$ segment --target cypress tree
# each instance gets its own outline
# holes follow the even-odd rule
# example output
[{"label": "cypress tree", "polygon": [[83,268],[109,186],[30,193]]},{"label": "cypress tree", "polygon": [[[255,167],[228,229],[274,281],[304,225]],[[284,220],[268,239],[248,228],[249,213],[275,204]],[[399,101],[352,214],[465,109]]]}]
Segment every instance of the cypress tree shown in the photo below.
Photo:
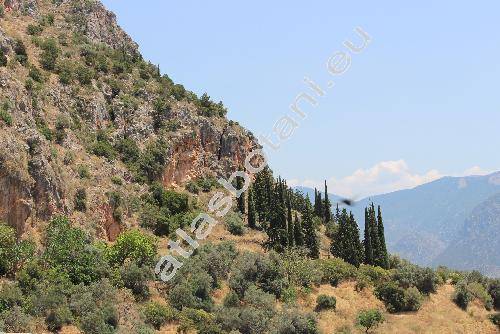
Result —
[{"label": "cypress tree", "polygon": [[294,226],[293,218],[292,213],[292,209],[289,192],[288,191],[287,210],[287,233],[288,245],[289,247],[293,247],[295,245]]},{"label": "cypress tree", "polygon": [[324,185],[325,191],[324,198],[325,196],[323,207],[323,218],[325,223],[328,223],[331,219],[331,204],[328,197],[328,189],[326,179]]},{"label": "cypress tree", "polygon": [[345,259],[348,252],[348,219],[347,212],[344,208],[341,214],[337,207],[338,223],[338,228],[335,234],[332,239],[330,251],[334,256],[340,258]]},{"label": "cypress tree", "polygon": [[357,267],[359,267],[362,262],[363,256],[363,247],[361,243],[360,238],[359,228],[357,223],[351,211],[350,213],[349,218],[349,243],[350,247],[348,259],[346,261]]},{"label": "cypress tree", "polygon": [[368,208],[365,208],[365,219],[364,240],[364,245],[365,257],[364,262],[369,265],[373,265],[373,251],[371,239],[371,226],[368,212]]},{"label": "cypress tree", "polygon": [[298,217],[297,213],[295,213],[294,228],[294,233],[295,245],[299,247],[303,246],[304,244],[304,234],[301,223]]},{"label": "cypress tree", "polygon": [[383,220],[382,217],[381,208],[382,207],[378,206],[378,214],[377,218],[378,224],[378,228],[379,250],[379,266],[380,266],[385,269],[389,269],[389,261],[386,244],[385,240]]},{"label": "cypress tree", "polygon": [[314,214],[317,216],[322,218],[323,216],[323,205],[322,196],[321,192],[315,190],[316,192],[315,198],[316,196],[315,201]]},{"label": "cypress tree", "polygon": [[375,210],[374,205],[372,202],[368,210],[370,226],[370,238],[372,247],[373,255],[373,265],[377,266],[378,265],[379,265],[380,247],[379,242],[378,229]]},{"label": "cypress tree", "polygon": [[[243,214],[245,214],[245,192],[243,192],[237,200],[238,207],[239,211]],[[244,181],[243,178],[239,177],[237,177],[236,180],[236,188],[241,190],[244,185]]]},{"label": "cypress tree", "polygon": [[254,196],[254,192],[253,187],[251,187],[248,192],[248,200],[247,198],[248,204],[247,202],[248,208],[248,224],[250,228],[255,229],[256,227],[256,214]]},{"label": "cypress tree", "polygon": [[305,210],[303,214],[303,225],[305,238],[304,239],[305,246],[309,249],[309,256],[313,258],[319,258],[319,241],[313,222],[313,212],[310,203],[307,203]]}]

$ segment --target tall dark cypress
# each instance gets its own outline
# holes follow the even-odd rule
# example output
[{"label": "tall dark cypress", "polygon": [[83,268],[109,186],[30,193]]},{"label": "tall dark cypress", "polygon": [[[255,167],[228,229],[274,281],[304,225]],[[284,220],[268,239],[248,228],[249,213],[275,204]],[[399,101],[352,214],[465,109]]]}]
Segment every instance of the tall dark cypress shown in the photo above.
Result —
[{"label": "tall dark cypress", "polygon": [[323,207],[323,219],[325,223],[326,223],[330,222],[331,218],[331,204],[328,197],[328,189],[326,180],[325,179],[324,187],[325,191],[324,196],[325,197]]},{"label": "tall dark cypress", "polygon": [[389,269],[389,259],[385,240],[383,220],[380,206],[378,206],[378,213],[377,217],[378,227],[379,251],[378,262],[379,260],[379,266],[385,269]]},{"label": "tall dark cypress", "polygon": [[378,224],[377,224],[375,208],[373,203],[372,202],[368,210],[370,225],[370,237],[372,246],[373,254],[373,265],[379,265],[379,261],[380,249],[378,231]]},{"label": "tall dark cypress", "polygon": [[[245,214],[245,192],[243,192],[237,200],[238,208],[239,211],[243,214]],[[237,177],[236,180],[236,188],[238,189],[242,189],[244,185],[244,181],[243,178],[239,177]]]},{"label": "tall dark cypress", "polygon": [[364,237],[364,245],[365,257],[364,262],[369,265],[373,265],[374,261],[373,257],[374,257],[371,239],[371,225],[368,210],[368,208],[365,208],[365,216]]},{"label": "tall dark cypress", "polygon": [[341,213],[337,208],[338,224],[338,228],[334,235],[332,239],[330,251],[334,256],[345,260],[349,252],[349,234],[348,217],[346,209],[343,209]]},{"label": "tall dark cypress", "polygon": [[292,207],[290,197],[290,191],[287,191],[288,194],[287,199],[287,233],[288,245],[289,247],[293,247],[295,246],[294,223],[292,213]]},{"label": "tall dark cypress", "polygon": [[252,186],[248,191],[248,195],[247,199],[248,203],[247,202],[248,210],[248,226],[253,229],[257,228],[256,227],[256,213],[254,197],[254,191]]},{"label": "tall dark cypress", "polygon": [[307,203],[305,210],[303,214],[303,222],[304,236],[305,234],[304,241],[305,245],[309,251],[309,256],[313,258],[319,258],[319,239],[314,226],[313,219],[313,211],[310,203]]},{"label": "tall dark cypress", "polygon": [[322,196],[321,192],[318,191],[317,192],[315,188],[316,193],[315,197],[315,201],[314,214],[319,217],[322,218],[323,218],[323,205]]},{"label": "tall dark cypress", "polygon": [[295,246],[300,247],[304,245],[304,234],[303,230],[302,225],[298,217],[297,213],[295,213],[294,226],[294,232]]},{"label": "tall dark cypress", "polygon": [[360,236],[358,224],[355,220],[354,215],[350,211],[349,220],[349,239],[350,249],[348,257],[346,261],[357,267],[359,267],[363,260],[363,247],[360,240]]}]

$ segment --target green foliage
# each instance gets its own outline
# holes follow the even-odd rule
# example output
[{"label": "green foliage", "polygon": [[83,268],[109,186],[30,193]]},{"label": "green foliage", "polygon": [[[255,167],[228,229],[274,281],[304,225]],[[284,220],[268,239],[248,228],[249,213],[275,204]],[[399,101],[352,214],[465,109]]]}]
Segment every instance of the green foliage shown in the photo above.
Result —
[{"label": "green foliage", "polygon": [[0,108],[0,119],[4,121],[3,122],[9,126],[12,126],[13,122],[13,120],[12,116],[9,111],[11,106],[9,101],[7,100],[5,100],[2,104]]},{"label": "green foliage", "polygon": [[86,66],[80,65],[78,66],[77,66],[74,73],[75,73],[76,78],[80,84],[85,85],[90,85],[92,82],[93,77],[94,79],[94,72]]},{"label": "green foliage", "polygon": [[14,52],[16,56],[16,60],[21,64],[25,67],[28,63],[28,56],[26,50],[26,48],[22,40],[16,40],[14,48]]},{"label": "green foliage", "polygon": [[379,310],[375,309],[369,309],[371,310],[366,310],[359,312],[357,318],[357,322],[358,326],[364,327],[366,333],[367,333],[372,329],[374,329],[379,325],[384,322],[384,318],[382,314]]},{"label": "green foliage", "polygon": [[0,67],[5,67],[7,65],[8,61],[8,60],[3,50],[3,49],[0,48]]},{"label": "green foliage", "polygon": [[493,305],[495,309],[500,309],[500,280],[496,278],[496,280],[491,281],[488,287],[488,292],[492,298],[493,302]]},{"label": "green foliage", "polygon": [[251,284],[254,284],[266,292],[271,293],[278,297],[279,297],[286,283],[283,271],[279,264],[279,259],[276,253],[271,252],[269,255],[264,255],[248,252],[244,252],[236,259],[233,268],[232,274],[229,280],[229,285],[240,297],[240,298],[244,296],[245,292]]},{"label": "green foliage", "polygon": [[24,312],[22,308],[18,306],[14,306],[14,307],[0,314],[0,326],[1,330],[12,333],[16,332],[20,333],[21,332],[30,332],[31,328],[32,318]]},{"label": "green foliage", "polygon": [[35,246],[30,240],[17,240],[15,229],[1,222],[0,223],[0,276],[11,275],[18,271],[27,262],[34,256]]},{"label": "green foliage", "polygon": [[79,165],[77,170],[78,174],[81,179],[89,179],[90,177],[90,172],[88,166],[84,165]]},{"label": "green foliage", "polygon": [[331,248],[330,250],[332,254],[357,267],[363,262],[364,257],[363,246],[360,241],[360,237],[358,225],[356,222],[352,213],[348,213],[346,209],[343,209],[341,214],[338,214],[338,229],[332,240]]},{"label": "green foliage", "polygon": [[45,78],[41,70],[34,66],[30,66],[29,73],[29,77],[35,81],[35,82],[42,83],[45,81]]},{"label": "green foliage", "polygon": [[17,285],[8,283],[3,283],[0,287],[0,314],[5,311],[12,308],[17,305],[18,306],[23,306],[23,297],[22,292]]},{"label": "green foliage", "polygon": [[204,93],[197,102],[199,109],[199,114],[208,117],[212,117],[216,116],[219,117],[223,117],[227,114],[227,110],[224,106],[222,102],[216,103],[213,102],[207,94],[208,93]]},{"label": "green foliage", "polygon": [[351,279],[356,277],[356,268],[352,265],[343,261],[343,260],[336,258],[332,258],[330,259],[323,259],[319,260],[319,266],[322,273],[321,281],[324,283],[328,283],[333,286],[337,286],[339,284],[343,281]]},{"label": "green foliage", "polygon": [[245,229],[243,221],[243,216],[239,213],[233,212],[231,212],[225,216],[225,224],[227,229],[231,234],[240,236],[244,234],[245,233]]},{"label": "green foliage", "polygon": [[364,264],[359,267],[358,272],[358,277],[363,277],[368,278],[371,283],[374,284],[378,284],[384,282],[388,280],[390,276],[390,272],[380,267],[376,267],[369,265],[364,265]]},{"label": "green foliage", "polygon": [[417,311],[421,306],[422,297],[420,293],[417,289],[413,287],[406,289],[401,287],[396,283],[391,281],[389,282],[383,283],[376,287],[375,292],[376,297],[382,301],[383,301],[388,311],[392,313],[398,312],[413,311]]},{"label": "green foliage", "polygon": [[97,133],[96,140],[92,146],[91,150],[93,154],[103,157],[111,161],[115,159],[117,155],[117,153],[115,149],[111,143],[109,138],[106,132],[100,129]]},{"label": "green foliage", "polygon": [[43,68],[50,71],[54,71],[56,67],[56,63],[60,53],[60,50],[55,39],[51,38],[47,38],[41,45],[42,50],[40,62]]},{"label": "green foliage", "polygon": [[477,299],[481,301],[484,305],[487,310],[491,310],[493,307],[493,300],[492,298],[483,284],[475,282],[472,282],[468,284],[467,288],[473,297],[473,299]]},{"label": "green foliage", "polygon": [[140,266],[145,265],[153,265],[157,252],[157,246],[154,238],[141,232],[138,230],[130,230],[121,234],[113,245],[109,248],[107,253],[110,263],[118,265],[121,265],[128,259],[134,262]]},{"label": "green foliage", "polygon": [[494,324],[500,329],[500,313],[494,313],[496,314],[491,314],[489,317],[490,321]]},{"label": "green foliage", "polygon": [[86,191],[84,188],[79,188],[76,193],[75,195],[74,204],[75,210],[83,212],[86,212],[87,208],[87,203],[86,205],[87,200],[87,196]]},{"label": "green foliage", "polygon": [[61,115],[57,117],[55,127],[55,137],[56,141],[58,144],[62,144],[66,138],[66,129],[70,127],[70,121],[65,117]]},{"label": "green foliage", "polygon": [[62,273],[67,274],[70,280],[75,284],[83,283],[88,284],[97,280],[101,277],[106,266],[102,255],[99,249],[91,244],[89,238],[83,230],[71,226],[70,221],[64,217],[57,217],[51,221],[46,231],[46,246],[43,256],[49,267]]},{"label": "green foliage", "polygon": [[42,26],[39,24],[30,24],[27,26],[26,33],[29,35],[35,36],[39,36],[43,31],[43,26]]},{"label": "green foliage", "polygon": [[213,177],[199,177],[194,180],[189,181],[186,187],[187,190],[192,193],[197,194],[201,191],[206,192],[210,192],[212,189],[220,187],[220,185],[217,180]]},{"label": "green foliage", "polygon": [[432,269],[428,268],[421,268],[415,265],[411,264],[405,264],[400,267],[394,272],[393,276],[393,280],[397,282],[400,286],[404,288],[415,287],[422,293],[427,295],[431,293],[436,293],[438,284],[440,282],[438,276]]},{"label": "green foliage", "polygon": [[201,309],[210,312],[213,307],[213,301],[211,295],[214,284],[213,279],[206,271],[202,270],[195,271],[193,270],[188,277],[183,276],[181,281],[173,285],[169,291],[168,296],[170,304],[175,308],[179,310],[186,308]]},{"label": "green foliage", "polygon": [[319,334],[319,330],[317,327],[317,321],[314,314],[309,313],[305,314],[296,309],[286,309],[275,317],[272,321],[271,328],[270,332],[280,334]]},{"label": "green foliage", "polygon": [[143,312],[145,319],[146,323],[152,325],[155,329],[159,330],[163,325],[177,319],[176,312],[167,306],[160,304],[156,302],[148,302],[144,307]]},{"label": "green foliage", "polygon": [[455,286],[455,291],[453,296],[453,300],[457,306],[458,306],[464,310],[466,310],[468,306],[469,303],[473,300],[473,296],[471,292],[469,290],[466,282],[462,281]]},{"label": "green foliage", "polygon": [[317,311],[328,310],[332,309],[335,310],[336,308],[336,298],[332,296],[323,295],[319,295],[316,300],[316,309]]},{"label": "green foliage", "polygon": [[134,295],[139,300],[144,300],[148,298],[150,294],[148,285],[147,283],[154,278],[153,274],[150,268],[145,266],[140,267],[136,263],[132,262],[126,264],[120,268],[120,274],[124,287],[130,289]]},{"label": "green foliage", "polygon": [[279,267],[285,276],[288,286],[309,288],[320,283],[322,273],[317,267],[317,262],[307,257],[307,251],[303,249],[292,248],[284,251],[279,258]]}]

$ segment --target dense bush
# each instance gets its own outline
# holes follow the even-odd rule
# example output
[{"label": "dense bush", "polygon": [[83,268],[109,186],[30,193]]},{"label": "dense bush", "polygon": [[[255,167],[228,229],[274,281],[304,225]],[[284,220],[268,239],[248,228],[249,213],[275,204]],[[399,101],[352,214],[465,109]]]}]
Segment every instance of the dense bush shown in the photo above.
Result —
[{"label": "dense bush", "polygon": [[25,66],[28,64],[28,57],[24,43],[20,40],[16,40],[16,42],[14,48],[14,52],[16,55],[16,60],[20,63]]},{"label": "dense bush", "polygon": [[278,334],[319,334],[319,331],[317,327],[317,321],[314,315],[309,313],[305,314],[296,309],[287,309],[282,312],[275,317],[272,321],[271,328],[270,332]]},{"label": "dense bush", "polygon": [[281,253],[279,259],[279,266],[284,274],[285,275],[288,286],[293,287],[301,287],[310,288],[314,285],[318,285],[321,281],[321,272],[318,268],[316,261],[311,259],[307,256],[307,250],[298,248],[293,249],[288,249]]},{"label": "dense bush", "polygon": [[422,296],[419,291],[415,287],[411,287],[407,289],[402,288],[396,282],[389,282],[383,283],[376,287],[375,292],[376,297],[382,301],[383,301],[388,311],[392,313],[399,312],[416,311],[420,309],[422,301]]},{"label": "dense bush", "polygon": [[368,333],[370,330],[375,328],[380,324],[384,322],[384,318],[382,314],[379,310],[375,309],[369,309],[371,310],[366,310],[359,312],[357,318],[357,322],[358,326],[364,327],[366,333]]},{"label": "dense bush", "polygon": [[489,318],[493,324],[494,324],[498,327],[500,328],[500,313],[495,313],[497,314],[493,314],[489,316]]},{"label": "dense bush", "polygon": [[428,268],[421,268],[415,265],[409,264],[404,265],[397,269],[393,275],[393,280],[397,282],[401,287],[406,289],[411,287],[415,287],[422,293],[427,295],[431,293],[435,293],[437,289],[438,284],[440,281],[436,273],[432,269]]},{"label": "dense bush", "polygon": [[5,101],[0,108],[0,119],[4,122],[9,126],[10,126],[13,124],[13,120],[12,116],[9,111],[10,107],[10,104],[6,101]]},{"label": "dense bush", "polygon": [[74,202],[75,210],[83,212],[85,212],[87,208],[87,204],[86,203],[87,199],[86,190],[83,188],[79,188],[76,193],[75,196]]},{"label": "dense bush", "polygon": [[111,263],[117,265],[122,265],[127,259],[134,262],[140,266],[145,265],[153,265],[157,251],[157,246],[154,238],[141,232],[138,230],[130,230],[120,234],[114,245],[111,246],[107,251],[108,258]]},{"label": "dense bush", "polygon": [[493,305],[495,309],[500,309],[500,280],[495,280],[491,281],[488,287],[488,293],[489,293],[493,300]]},{"label": "dense bush", "polygon": [[179,282],[175,282],[169,291],[168,296],[171,305],[178,310],[185,308],[201,309],[208,312],[212,310],[214,303],[211,294],[214,286],[212,277],[205,271],[199,268],[196,273],[193,267],[193,271],[187,277],[181,273],[178,275],[182,277]]},{"label": "dense bush", "polygon": [[24,312],[22,308],[18,306],[14,306],[14,307],[0,314],[0,330],[13,333],[15,332],[19,333],[20,332],[30,332],[31,330],[32,318]]},{"label": "dense bush", "polygon": [[225,216],[225,224],[227,229],[231,234],[240,236],[244,234],[245,232],[245,227],[243,221],[243,216],[240,214],[235,212],[231,212]]},{"label": "dense bush", "polygon": [[61,272],[66,273],[73,283],[77,284],[81,283],[88,284],[99,279],[103,272],[107,266],[100,250],[96,247],[92,245],[90,240],[83,230],[71,226],[70,221],[64,217],[57,217],[51,221],[46,231],[46,247],[43,255],[45,260],[50,267]]},{"label": "dense bush", "polygon": [[341,259],[337,258],[333,258],[329,259],[323,259],[319,261],[319,265],[321,269],[322,275],[321,282],[331,284],[332,286],[336,286],[343,281],[351,279],[356,277],[357,269],[352,265],[345,262]]},{"label": "dense bush", "polygon": [[46,39],[41,45],[42,50],[40,62],[43,68],[50,71],[54,71],[56,67],[56,63],[60,52],[56,40],[51,38]]},{"label": "dense bush", "polygon": [[462,281],[455,286],[455,291],[453,296],[453,300],[458,306],[464,310],[466,310],[468,306],[469,303],[473,300],[473,296],[469,290],[466,282]]},{"label": "dense bush", "polygon": [[160,304],[156,302],[148,302],[144,307],[143,312],[145,319],[146,323],[152,325],[155,329],[159,330],[163,325],[176,319],[176,312],[167,306]]},{"label": "dense bush", "polygon": [[3,50],[0,47],[0,66],[3,67],[7,65],[8,61],[8,60]]},{"label": "dense bush", "polygon": [[382,268],[369,265],[362,264],[358,269],[357,274],[358,277],[368,278],[372,284],[376,284],[384,282],[388,280],[390,275],[389,271]]},{"label": "dense bush", "polygon": [[101,130],[97,132],[96,140],[91,149],[93,154],[103,157],[107,158],[109,160],[113,160],[115,159],[117,154],[114,147],[113,146],[110,142],[110,140],[106,132],[102,130]]},{"label": "dense bush", "polygon": [[0,313],[12,308],[17,305],[18,306],[23,306],[23,297],[21,289],[15,284],[4,283],[0,287]]},{"label": "dense bush", "polygon": [[279,264],[279,258],[276,254],[272,252],[268,255],[257,254],[257,253],[244,252],[236,259],[233,267],[231,276],[229,280],[229,284],[232,290],[236,292],[241,299],[244,296],[246,291],[253,283],[266,292],[271,293],[278,297],[280,296],[283,289],[286,285],[286,282],[283,271]]},{"label": "dense bush", "polygon": [[336,307],[336,298],[332,296],[323,295],[319,295],[316,300],[316,310],[319,311],[333,309],[337,308]]},{"label": "dense bush", "polygon": [[467,288],[473,297],[473,299],[477,299],[481,301],[484,305],[487,310],[491,310],[493,307],[493,300],[492,298],[486,289],[485,286],[480,283],[474,282],[467,284]]},{"label": "dense bush", "polygon": [[122,267],[120,269],[120,274],[123,286],[131,290],[134,295],[138,300],[142,300],[147,299],[150,295],[148,284],[148,282],[154,278],[152,271],[149,267],[139,267],[136,263],[132,262],[131,263],[127,263]]},{"label": "dense bush", "polygon": [[17,271],[23,267],[23,265],[33,257],[35,251],[35,247],[34,243],[28,240],[17,240],[16,234],[14,228],[0,222],[0,276],[7,275],[12,275]]}]

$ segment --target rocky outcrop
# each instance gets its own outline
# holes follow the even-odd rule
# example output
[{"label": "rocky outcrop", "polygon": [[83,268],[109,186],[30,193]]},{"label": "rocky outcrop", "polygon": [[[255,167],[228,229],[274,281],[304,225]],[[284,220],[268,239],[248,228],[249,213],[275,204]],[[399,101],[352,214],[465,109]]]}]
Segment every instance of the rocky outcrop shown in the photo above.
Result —
[{"label": "rocky outcrop", "polygon": [[117,23],[115,14],[109,11],[98,1],[70,0],[64,5],[69,6],[69,11],[73,14],[74,21],[85,36],[93,43],[102,43],[114,49],[123,51],[135,57],[139,57],[138,45],[121,29]]}]

